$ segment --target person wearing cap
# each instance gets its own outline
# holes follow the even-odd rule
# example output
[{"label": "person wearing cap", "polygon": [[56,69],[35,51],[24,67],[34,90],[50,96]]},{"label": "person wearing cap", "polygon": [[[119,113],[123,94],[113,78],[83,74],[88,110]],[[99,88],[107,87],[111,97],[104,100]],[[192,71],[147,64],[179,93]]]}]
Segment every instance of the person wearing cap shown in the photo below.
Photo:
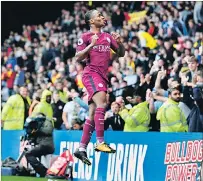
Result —
[{"label": "person wearing cap", "polygon": [[186,119],[184,114],[180,108],[179,109],[178,105],[180,101],[180,94],[181,94],[180,90],[180,86],[176,87],[171,87],[169,90],[169,96],[168,100],[164,103],[158,111],[157,114],[157,120],[160,120],[160,132],[186,132],[188,131],[188,127]]},{"label": "person wearing cap", "polygon": [[148,107],[148,103],[147,101],[143,101],[141,96],[140,93],[136,92],[135,91],[133,99],[132,97],[126,97],[127,100],[133,105],[134,105],[130,110],[124,109],[119,112],[119,113],[121,117],[125,122],[124,129],[125,132],[145,132],[149,131],[149,126],[151,117],[150,116],[150,112]]}]

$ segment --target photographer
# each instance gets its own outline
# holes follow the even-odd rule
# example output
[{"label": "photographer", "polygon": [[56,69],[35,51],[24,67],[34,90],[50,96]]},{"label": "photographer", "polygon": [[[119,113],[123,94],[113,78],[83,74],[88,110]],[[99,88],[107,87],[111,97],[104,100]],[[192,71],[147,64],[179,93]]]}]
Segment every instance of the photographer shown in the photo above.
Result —
[{"label": "photographer", "polygon": [[40,113],[39,113],[35,116],[37,117],[32,117],[27,119],[25,127],[28,135],[28,139],[33,141],[32,142],[35,144],[35,147],[25,153],[25,156],[27,160],[27,162],[31,164],[31,165],[34,169],[40,176],[40,177],[44,177],[46,174],[47,168],[37,160],[37,158],[41,159],[41,156],[51,154],[54,152],[53,134],[53,130],[54,128],[51,120],[45,117],[44,114]]}]

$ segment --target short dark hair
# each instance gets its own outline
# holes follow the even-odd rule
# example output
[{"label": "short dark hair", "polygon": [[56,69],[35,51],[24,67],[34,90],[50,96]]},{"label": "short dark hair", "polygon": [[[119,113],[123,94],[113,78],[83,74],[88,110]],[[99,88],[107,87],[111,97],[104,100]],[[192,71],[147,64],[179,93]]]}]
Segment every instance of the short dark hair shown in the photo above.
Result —
[{"label": "short dark hair", "polygon": [[181,93],[182,91],[182,89],[180,85],[179,86],[171,88],[168,89],[168,92],[170,96],[172,92],[176,90],[180,91]]},{"label": "short dark hair", "polygon": [[86,12],[85,17],[85,23],[89,25],[89,20],[91,19],[92,13],[94,10],[95,9],[91,10],[90,10]]}]

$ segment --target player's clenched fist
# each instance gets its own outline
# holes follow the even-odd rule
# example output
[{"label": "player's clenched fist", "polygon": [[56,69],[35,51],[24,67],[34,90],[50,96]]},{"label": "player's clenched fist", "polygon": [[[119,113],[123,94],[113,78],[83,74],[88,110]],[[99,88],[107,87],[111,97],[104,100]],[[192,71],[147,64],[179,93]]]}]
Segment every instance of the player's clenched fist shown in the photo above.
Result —
[{"label": "player's clenched fist", "polygon": [[115,32],[112,32],[111,34],[113,38],[118,42],[116,43],[120,43],[121,42],[120,38],[120,34]]},{"label": "player's clenched fist", "polygon": [[94,46],[96,44],[98,37],[95,33],[91,38],[91,45]]}]

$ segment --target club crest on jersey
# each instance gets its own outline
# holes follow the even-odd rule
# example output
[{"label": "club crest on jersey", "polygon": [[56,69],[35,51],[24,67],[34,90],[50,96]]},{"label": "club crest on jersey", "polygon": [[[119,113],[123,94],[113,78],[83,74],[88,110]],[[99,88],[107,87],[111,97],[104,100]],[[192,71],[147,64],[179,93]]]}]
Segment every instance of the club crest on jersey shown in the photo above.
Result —
[{"label": "club crest on jersey", "polygon": [[98,84],[99,87],[103,87],[103,84],[101,83]]},{"label": "club crest on jersey", "polygon": [[79,39],[78,40],[78,45],[82,45],[83,43],[83,39],[81,38]]},{"label": "club crest on jersey", "polygon": [[107,40],[110,44],[111,41],[109,37],[107,37]]}]

